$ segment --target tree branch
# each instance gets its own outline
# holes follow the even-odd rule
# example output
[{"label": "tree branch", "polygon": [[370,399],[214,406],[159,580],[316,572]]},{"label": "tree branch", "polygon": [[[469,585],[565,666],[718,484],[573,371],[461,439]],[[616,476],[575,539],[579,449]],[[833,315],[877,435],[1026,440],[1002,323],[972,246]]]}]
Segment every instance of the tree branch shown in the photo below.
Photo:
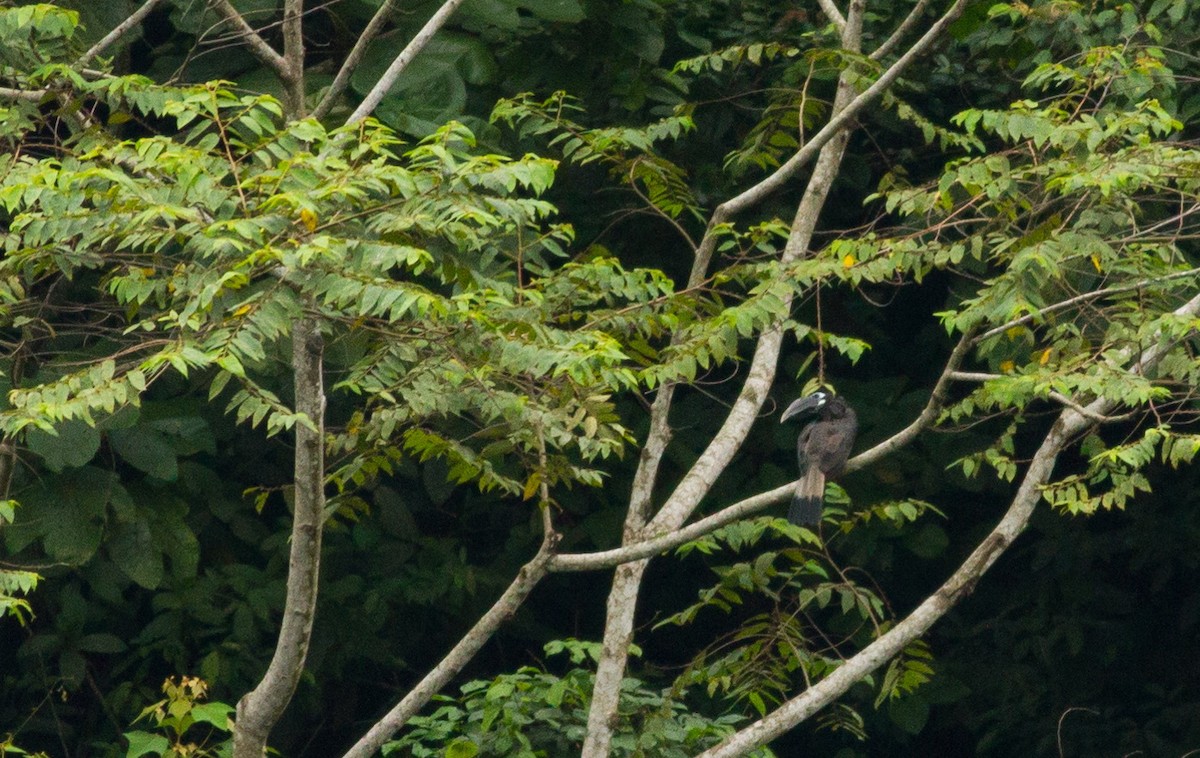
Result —
[{"label": "tree branch", "polygon": [[[698,538],[718,528],[787,500],[795,490],[796,481],[747,498],[677,530],[660,532],[653,537],[612,549],[588,553],[558,554],[551,558],[548,569],[552,572],[571,572],[604,569],[628,562],[655,556]],[[971,334],[965,334],[948,357],[945,369],[931,392],[929,401],[915,420],[902,430],[849,460],[845,471],[854,471],[865,467],[907,445],[923,431],[934,423],[945,404],[950,383],[959,374],[956,370],[973,345]]]},{"label": "tree branch", "polygon": [[385,72],[348,119],[346,123],[356,123],[371,114],[394,84],[402,72],[448,20],[464,0],[446,0],[408,44],[396,57]]},{"label": "tree branch", "polygon": [[788,182],[817,155],[820,149],[837,134],[868,105],[875,101],[915,59],[926,51],[950,24],[960,16],[967,0],[956,0],[950,9],[873,83],[837,113],[790,158],[766,178],[715,208],[697,253],[693,274],[699,269],[705,269],[715,251],[717,239],[712,232],[735,215],[758,203]]},{"label": "tree branch", "polygon": [[705,535],[723,526],[787,500],[795,490],[795,481],[739,501],[719,511],[677,530],[658,534],[654,537],[613,549],[588,553],[566,553],[553,556],[549,564],[549,571],[559,573],[599,570],[658,555]]},{"label": "tree branch", "polygon": [[944,406],[948,396],[950,383],[958,373],[958,369],[975,343],[972,333],[968,332],[962,336],[949,357],[942,373],[931,392],[929,400],[919,416],[907,427],[891,437],[850,459],[846,464],[845,471],[851,472],[869,465],[909,443],[922,431],[933,424]]},{"label": "tree branch", "polygon": [[310,115],[319,120],[329,113],[337,99],[348,85],[352,74],[358,67],[370,44],[378,35],[390,16],[395,7],[397,0],[385,0],[378,9],[356,41],[350,52],[335,76],[328,90]]},{"label": "tree branch", "polygon": [[1125,285],[1085,292],[1057,303],[1052,304],[990,329],[978,336],[974,342],[978,343],[1002,333],[1016,326],[1027,324],[1040,317],[1081,303],[1111,295],[1139,290],[1152,285],[1182,278],[1194,277],[1200,275],[1200,267],[1198,267],[1162,276],[1151,278]]},{"label": "tree branch", "polygon": [[874,82],[837,113],[789,159],[767,178],[719,206],[724,214],[733,215],[757,203],[791,179],[801,168],[814,158],[823,145],[838,133],[868,105],[875,101],[904,71],[938,39],[948,25],[960,16],[967,0],[956,0],[950,9]]},{"label": "tree branch", "polygon": [[838,29],[839,33],[843,32],[846,24],[846,20],[832,0],[817,0],[821,10],[834,25]]},{"label": "tree branch", "polygon": [[286,596],[279,636],[272,659],[260,683],[238,702],[234,734],[233,758],[261,758],[269,733],[291,700],[304,669],[315,615],[324,513],[324,442],[323,341],[316,321],[306,315],[293,326],[293,370],[297,412],[303,414],[311,425],[296,423],[293,514]]},{"label": "tree branch", "polygon": [[[745,381],[724,424],[688,471],[649,525],[652,532],[678,529],[695,509],[740,448],[762,408],[775,379],[777,362],[782,345],[782,330],[777,326],[760,335]],[[845,128],[824,144],[793,219],[788,239],[780,259],[786,265],[808,254],[819,217],[840,167],[851,129]],[[851,0],[843,30],[843,46],[852,51],[860,47],[864,0]],[[855,99],[850,70],[840,76],[832,108],[834,119]],[[784,310],[790,310],[790,299],[784,303]]]},{"label": "tree branch", "polygon": [[873,60],[880,60],[892,51],[903,37],[909,33],[914,26],[918,23],[928,4],[929,0],[919,0],[904,20],[893,32],[885,42],[868,56]]},{"label": "tree branch", "polygon": [[[783,331],[778,325],[765,331],[758,340],[747,377],[719,432],[694,463],[646,529],[633,529],[643,517],[643,504],[633,500],[627,519],[624,541],[642,537],[646,531],[674,531],[689,517],[744,442],[774,381]],[[618,565],[608,597],[603,645],[594,685],[582,758],[605,758],[609,755],[633,630],[637,599],[648,558]],[[848,141],[848,129],[843,129],[826,141],[800,203],[781,259],[786,263],[806,253],[819,216]],[[843,46],[856,50],[861,41],[861,22],[864,0],[851,0],[849,17],[843,32]],[[707,243],[712,251],[715,227],[711,222],[693,263],[688,283],[703,278],[709,259],[700,252]],[[841,74],[833,106],[834,114],[854,98],[848,69]],[[652,429],[666,426],[671,397],[668,393],[657,398],[652,416]],[[638,472],[650,471],[649,478],[640,485],[648,498],[661,451],[652,458],[643,457]],[[790,298],[783,307],[790,310]]]},{"label": "tree branch", "polygon": [[246,21],[229,0],[210,0],[213,9],[234,27],[236,33],[248,47],[253,55],[275,72],[281,79],[285,79],[291,75],[287,60],[273,49]]},{"label": "tree branch", "polygon": [[[697,758],[734,758],[741,756],[781,735],[839,697],[861,679],[899,654],[906,646],[926,632],[960,600],[972,591],[979,579],[1024,530],[1040,497],[1040,489],[1049,479],[1059,454],[1080,433],[1094,423],[1091,416],[1104,416],[1116,405],[1115,401],[1100,398],[1088,404],[1085,414],[1068,407],[1060,415],[1035,454],[1010,507],[995,528],[941,587],[891,630],[844,663],[830,675],[761,720],[739,731],[717,746],[700,754]],[[1143,352],[1130,371],[1141,373],[1158,362],[1171,346],[1165,342]],[[1200,311],[1200,295],[1196,295],[1188,303],[1173,312],[1177,315],[1194,315]]]},{"label": "tree branch", "polygon": [[284,46],[283,58],[288,73],[281,75],[285,94],[285,106],[290,118],[297,119],[305,116],[304,77],[304,45],[302,24],[304,0],[285,0],[282,27]]},{"label": "tree branch", "polygon": [[[1023,530],[1040,496],[1039,486],[1049,479],[1058,454],[1073,436],[1060,418],[1035,455],[1011,507],[999,524],[940,589],[922,603],[903,621],[837,668],[833,673],[756,723],[737,732],[719,745],[700,754],[697,758],[735,758],[780,736],[838,697],[865,676],[896,656],[910,643],[924,633],[959,600],[970,592],[977,580]],[[1065,411],[1081,421],[1086,426],[1086,420],[1071,411]]]},{"label": "tree branch", "polygon": [[[1088,417],[1094,421],[1101,423],[1112,423],[1124,420],[1129,417],[1128,413],[1117,416],[1110,416],[1094,413],[1084,406],[1067,396],[1057,391],[1051,391],[1047,394],[1048,398],[1077,412]],[[983,382],[1007,378],[1002,374],[996,374],[977,372],[953,372],[950,378],[956,381]]]},{"label": "tree branch", "polygon": [[163,0],[147,0],[128,17],[97,42],[75,61],[73,67],[78,68],[83,67],[142,21]]},{"label": "tree branch", "polygon": [[[260,682],[238,702],[233,733],[233,758],[262,758],[269,735],[291,701],[305,666],[316,612],[325,502],[324,413],[323,340],[318,319],[305,314],[292,326],[292,359],[295,408],[309,423],[295,424],[293,519],[286,593],[282,620],[272,659]],[[212,6],[237,29],[250,50],[279,76],[284,88],[284,109],[288,120],[302,117],[304,104],[304,52],[302,26],[303,0],[285,0],[283,26],[284,54],[276,53],[227,0],[214,0]]]},{"label": "tree branch", "polygon": [[33,102],[41,102],[44,98],[53,94],[50,90],[43,89],[35,90],[25,90],[17,88],[0,87],[0,98],[5,98],[13,100],[25,100]]},{"label": "tree branch", "polygon": [[517,576],[501,596],[444,658],[353,746],[345,754],[342,758],[371,758],[411,718],[415,715],[470,662],[482,647],[495,633],[503,623],[512,617],[534,588],[548,572],[548,565],[558,538],[554,531],[546,531],[539,552],[519,571]]}]

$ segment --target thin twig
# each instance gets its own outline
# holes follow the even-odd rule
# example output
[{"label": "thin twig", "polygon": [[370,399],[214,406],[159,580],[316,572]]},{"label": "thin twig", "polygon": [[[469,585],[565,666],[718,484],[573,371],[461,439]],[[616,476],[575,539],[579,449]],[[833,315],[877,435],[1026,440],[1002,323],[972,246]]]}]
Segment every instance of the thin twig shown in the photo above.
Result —
[{"label": "thin twig", "polygon": [[1200,276],[1200,267],[1198,267],[1166,275],[1147,279],[1120,286],[1086,292],[1042,308],[995,327],[979,335],[976,339],[977,343],[1002,333],[1014,327],[1029,323],[1038,318],[1070,307],[1082,302],[1108,296],[1142,289],[1157,284],[1179,279]]}]

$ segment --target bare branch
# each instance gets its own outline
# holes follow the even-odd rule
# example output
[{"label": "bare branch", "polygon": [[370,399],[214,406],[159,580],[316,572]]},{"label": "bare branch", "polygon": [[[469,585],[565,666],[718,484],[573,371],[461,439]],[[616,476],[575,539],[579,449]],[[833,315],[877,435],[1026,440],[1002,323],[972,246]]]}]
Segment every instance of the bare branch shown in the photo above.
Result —
[{"label": "bare branch", "polygon": [[[995,528],[941,587],[891,630],[844,663],[829,676],[754,724],[736,733],[719,745],[701,754],[697,758],[736,758],[784,733],[830,703],[867,675],[899,654],[906,646],[929,630],[945,613],[970,592],[985,572],[1024,530],[1040,497],[1040,487],[1048,481],[1060,452],[1082,431],[1093,424],[1092,416],[1105,416],[1117,403],[1100,398],[1088,404],[1086,415],[1068,407],[1063,411],[1034,455],[1010,507]],[[1159,362],[1171,345],[1164,343],[1142,352],[1131,371],[1142,372]],[[1175,315],[1194,315],[1200,311],[1200,294],[1175,311]]]},{"label": "bare branch", "polygon": [[841,33],[844,29],[846,24],[846,20],[832,0],[817,0],[823,12]]},{"label": "bare branch", "polygon": [[248,47],[253,55],[270,68],[282,79],[287,79],[291,74],[288,61],[271,47],[246,21],[229,0],[211,0],[211,7],[234,27],[236,33]]},{"label": "bare branch", "polygon": [[333,80],[328,90],[311,114],[315,118],[323,118],[332,108],[337,99],[346,88],[354,71],[357,69],[371,42],[376,38],[394,10],[397,0],[385,0],[381,5],[358,38]]},{"label": "bare branch", "polygon": [[1042,308],[995,327],[979,335],[976,339],[977,343],[1002,333],[1016,326],[1024,325],[1048,314],[1071,307],[1080,303],[1116,294],[1134,291],[1156,284],[1200,275],[1200,267],[1198,267],[1159,277],[1150,278],[1125,285],[1086,292]]},{"label": "bare branch", "polygon": [[949,357],[942,373],[931,392],[929,400],[919,416],[907,427],[891,437],[850,459],[845,468],[846,472],[854,471],[869,465],[909,443],[922,431],[934,423],[946,402],[950,383],[958,372],[958,369],[974,344],[973,333],[968,333],[963,335]]},{"label": "bare branch", "polygon": [[[602,758],[608,755],[612,734],[611,716],[619,705],[620,684],[623,679],[629,646],[632,639],[637,596],[647,563],[643,561],[623,562],[614,573],[607,600],[605,622],[604,643],[593,686],[593,698],[588,715],[588,723],[581,756]],[[660,387],[651,409],[650,429],[635,474],[623,531],[622,541],[627,544],[638,539],[651,515],[653,504],[653,491],[658,469],[671,437],[669,414],[674,391],[673,384]]]},{"label": "bare branch", "polygon": [[950,9],[916,42],[875,81],[837,113],[794,155],[767,178],[719,206],[726,218],[755,204],[790,180],[800,169],[815,157],[822,146],[840,131],[868,105],[872,103],[921,55],[938,39],[948,25],[958,18],[966,4],[966,0],[956,0]]},{"label": "bare branch", "polygon": [[285,0],[284,4],[282,29],[284,42],[284,51],[283,56],[287,67],[288,73],[282,77],[286,101],[285,106],[290,118],[297,119],[305,116],[304,77],[304,58],[305,54],[302,25],[304,0]]},{"label": "bare branch", "polygon": [[949,378],[954,381],[973,382],[984,382],[1004,378],[1004,374],[998,374],[983,372],[970,372],[956,371],[951,374]]},{"label": "bare branch", "polygon": [[868,56],[873,60],[880,60],[890,53],[903,37],[908,34],[919,21],[928,4],[929,0],[919,0],[905,19],[893,32],[885,42]]},{"label": "bare branch", "polygon": [[84,66],[122,37],[131,29],[139,24],[163,0],[147,0],[139,8],[86,51],[73,65],[76,68]]},{"label": "bare branch", "polygon": [[[904,620],[836,669],[833,673],[756,723],[736,733],[719,745],[700,754],[697,758],[731,758],[741,756],[783,734],[834,700],[865,676],[896,656],[910,643],[923,634],[960,599],[969,593],[978,579],[1023,530],[1040,496],[1039,486],[1049,479],[1058,454],[1072,437],[1067,426],[1060,419],[1035,455],[1012,505],[999,524],[940,589],[923,602]],[[1082,426],[1086,421],[1072,411],[1065,411],[1081,421]]]},{"label": "bare branch", "polygon": [[[795,490],[796,481],[742,500],[686,526],[675,530],[659,532],[656,536],[609,550],[586,553],[556,555],[550,560],[549,571],[554,572],[568,572],[594,570],[612,567],[622,563],[653,557],[700,537],[718,528],[787,500]],[[865,467],[908,444],[936,420],[946,401],[950,382],[961,374],[956,370],[971,348],[973,338],[969,334],[963,336],[949,357],[944,371],[931,392],[929,401],[916,419],[901,431],[851,459],[846,466],[846,471],[854,471]]]},{"label": "bare branch", "polygon": [[[740,448],[758,415],[774,381],[783,335],[780,328],[772,328],[760,335],[745,381],[724,424],[685,475],[651,523],[651,531],[676,530],[687,519]],[[820,214],[839,169],[851,129],[845,128],[824,145],[793,219],[788,239],[781,257],[781,263],[788,264],[807,254]],[[843,34],[843,46],[854,51],[860,46],[864,0],[851,0]],[[832,108],[835,117],[855,99],[850,72],[846,70],[840,77]],[[790,310],[790,300],[784,307]]]},{"label": "bare branch", "polygon": [[403,50],[399,53],[379,80],[347,120],[348,124],[360,121],[371,114],[395,83],[399,76],[420,51],[426,46],[436,33],[448,20],[464,0],[446,0]]},{"label": "bare branch", "polygon": [[506,620],[512,616],[547,572],[547,566],[555,540],[547,539],[536,556],[519,571],[517,576],[501,596],[441,661],[353,746],[345,754],[343,758],[370,758],[413,716],[423,707],[464,668]]},{"label": "bare branch", "polygon": [[[783,334],[780,327],[766,330],[759,338],[746,379],[731,410],[712,442],[708,445],[643,532],[674,531],[688,518],[742,445],[773,383]],[[608,596],[603,648],[598,664],[581,758],[605,758],[609,755],[629,647],[632,640],[637,597],[648,558],[618,565]],[[818,217],[841,160],[848,138],[848,129],[843,129],[826,141],[799,206],[782,257],[786,263],[807,252]],[[843,45],[854,50],[860,44],[863,0],[851,0],[850,17],[843,32]],[[715,247],[714,226],[711,222],[694,261],[688,284],[703,278],[709,259],[702,252],[704,246]],[[633,501],[627,519],[624,540],[628,542],[640,534],[637,527],[649,502]],[[660,394],[652,413],[651,429],[665,429],[672,396]],[[634,493],[648,498],[661,451],[652,460],[643,456],[638,473],[649,472],[649,476]],[[835,113],[853,98],[848,70],[841,75],[833,106]]]},{"label": "bare branch", "polygon": [[50,90],[43,89],[35,90],[25,90],[16,88],[0,87],[0,98],[5,98],[15,100],[25,100],[35,102],[39,102],[51,94]]},{"label": "bare branch", "polygon": [[717,512],[675,531],[662,533],[652,538],[613,549],[589,553],[559,554],[551,559],[549,567],[550,572],[571,572],[595,570],[613,567],[620,564],[656,556],[698,538],[723,526],[787,500],[796,489],[793,482],[739,501]]}]

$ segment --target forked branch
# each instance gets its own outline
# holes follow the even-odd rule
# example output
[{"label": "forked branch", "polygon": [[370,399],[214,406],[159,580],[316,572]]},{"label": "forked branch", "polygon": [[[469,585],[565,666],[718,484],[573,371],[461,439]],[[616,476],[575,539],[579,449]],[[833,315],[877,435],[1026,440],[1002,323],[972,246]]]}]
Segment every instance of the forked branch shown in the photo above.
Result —
[{"label": "forked branch", "polygon": [[[958,602],[969,593],[983,575],[1024,530],[1041,496],[1041,487],[1048,482],[1059,454],[1081,433],[1095,423],[1094,417],[1105,417],[1116,405],[1116,401],[1100,398],[1086,405],[1084,414],[1070,407],[1063,410],[1034,455],[1008,510],[993,530],[938,590],[891,630],[844,663],[830,675],[759,721],[739,731],[717,746],[700,754],[697,758],[737,758],[783,734],[841,696],[853,685],[900,653],[905,647],[925,633]],[[1141,374],[1159,362],[1171,346],[1163,343],[1142,352],[1130,371]],[[1173,313],[1183,316],[1193,316],[1200,312],[1200,295],[1196,295]]]}]

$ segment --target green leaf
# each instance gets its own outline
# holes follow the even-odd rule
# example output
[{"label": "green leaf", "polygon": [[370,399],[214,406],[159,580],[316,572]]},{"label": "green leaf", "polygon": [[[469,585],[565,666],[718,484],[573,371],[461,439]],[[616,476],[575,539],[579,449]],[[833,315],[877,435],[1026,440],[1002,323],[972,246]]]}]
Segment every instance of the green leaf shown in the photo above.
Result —
[{"label": "green leaf", "polygon": [[127,649],[127,645],[119,638],[114,635],[105,633],[87,634],[78,641],[78,648],[82,651],[111,654],[119,653]]},{"label": "green leaf", "polygon": [[160,756],[169,751],[170,743],[165,736],[140,731],[126,732],[122,736],[130,743],[124,758],[141,758],[148,755],[155,756]]},{"label": "green leaf", "polygon": [[61,423],[57,426],[54,434],[37,429],[32,429],[27,433],[26,444],[30,451],[42,457],[44,464],[52,471],[59,472],[66,468],[80,467],[90,462],[100,448],[101,435],[94,427],[81,420],[73,419]]},{"label": "green leaf", "polygon": [[209,724],[220,730],[228,731],[230,727],[230,719],[235,710],[232,706],[221,702],[212,702],[194,706],[190,712],[191,717],[197,722]]},{"label": "green leaf", "polygon": [[161,548],[153,540],[150,528],[146,521],[140,520],[130,523],[117,523],[113,529],[113,535],[107,546],[108,553],[114,562],[129,578],[146,589],[156,589],[161,583],[164,571]]},{"label": "green leaf", "polygon": [[57,478],[43,482],[21,493],[19,499],[23,504],[21,515],[30,518],[36,534],[41,533],[45,550],[51,558],[69,565],[79,565],[90,559],[100,546],[105,508],[115,489],[119,487],[113,474],[90,466],[66,471]]},{"label": "green leaf", "polygon": [[915,735],[920,733],[928,720],[930,709],[929,704],[922,697],[911,695],[890,702],[888,708],[888,714],[892,721],[903,730],[909,734]]},{"label": "green leaf", "polygon": [[112,431],[109,436],[112,449],[131,465],[148,474],[164,481],[174,481],[178,475],[178,464],[175,450],[164,435],[143,423],[131,428]]},{"label": "green leaf", "polygon": [[581,3],[576,0],[520,0],[519,5],[527,9],[539,18],[548,21],[562,23],[580,23],[586,18],[586,13]]},{"label": "green leaf", "polygon": [[474,742],[464,739],[460,739],[447,746],[445,754],[446,758],[475,758],[479,753],[479,748]]}]

